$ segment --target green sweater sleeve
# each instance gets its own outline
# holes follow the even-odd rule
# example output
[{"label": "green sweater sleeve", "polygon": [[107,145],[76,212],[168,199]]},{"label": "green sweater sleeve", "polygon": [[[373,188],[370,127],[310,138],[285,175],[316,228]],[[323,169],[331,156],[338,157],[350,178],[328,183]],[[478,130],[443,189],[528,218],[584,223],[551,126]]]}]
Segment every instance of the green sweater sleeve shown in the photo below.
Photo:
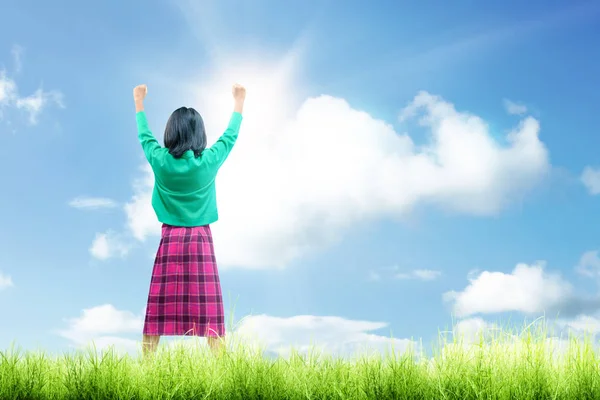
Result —
[{"label": "green sweater sleeve", "polygon": [[152,133],[149,128],[145,112],[141,111],[136,113],[136,117],[138,133],[138,137],[143,149],[145,155],[149,163],[152,165],[157,153],[162,148]]},{"label": "green sweater sleeve", "polygon": [[234,112],[231,117],[228,126],[226,130],[217,141],[215,144],[203,151],[202,158],[205,163],[218,169],[225,161],[233,147],[237,139],[242,120],[242,116],[239,112]]}]

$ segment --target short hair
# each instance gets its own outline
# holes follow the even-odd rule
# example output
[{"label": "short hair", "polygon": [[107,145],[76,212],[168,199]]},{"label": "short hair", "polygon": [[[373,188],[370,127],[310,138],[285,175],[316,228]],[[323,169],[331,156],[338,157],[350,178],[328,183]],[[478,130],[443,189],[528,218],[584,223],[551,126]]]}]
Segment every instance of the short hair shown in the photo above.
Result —
[{"label": "short hair", "polygon": [[169,118],[165,127],[164,140],[164,145],[175,158],[181,158],[186,151],[191,150],[194,152],[194,156],[198,157],[206,147],[207,139],[203,120],[200,114],[194,108],[181,107],[174,111]]}]

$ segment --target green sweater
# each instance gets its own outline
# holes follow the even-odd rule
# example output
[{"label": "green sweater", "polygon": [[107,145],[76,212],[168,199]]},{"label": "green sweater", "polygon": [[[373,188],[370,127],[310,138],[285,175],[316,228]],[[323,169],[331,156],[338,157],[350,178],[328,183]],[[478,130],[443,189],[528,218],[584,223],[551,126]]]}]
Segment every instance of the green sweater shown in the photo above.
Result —
[{"label": "green sweater", "polygon": [[179,160],[173,157],[166,148],[162,147],[149,129],[145,111],[136,113],[138,136],[147,159],[153,170],[155,181],[152,197],[152,205],[159,221],[165,224],[176,226],[201,226],[213,223],[218,220],[218,215],[216,199],[215,179],[219,169],[229,154],[237,138],[242,119],[242,114],[236,112],[232,115],[227,129],[214,145],[204,150],[200,156],[196,158],[192,150],[188,150]]}]

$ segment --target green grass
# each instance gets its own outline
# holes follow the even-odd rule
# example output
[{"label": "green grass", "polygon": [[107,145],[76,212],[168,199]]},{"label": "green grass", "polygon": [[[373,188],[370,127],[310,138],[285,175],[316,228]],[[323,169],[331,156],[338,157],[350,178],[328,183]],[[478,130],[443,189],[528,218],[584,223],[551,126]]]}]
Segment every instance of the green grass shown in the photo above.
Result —
[{"label": "green grass", "polygon": [[476,344],[466,344],[457,339],[448,340],[441,334],[438,349],[426,356],[416,351],[395,355],[366,356],[353,359],[334,358],[323,354],[302,355],[295,353],[288,357],[271,360],[261,356],[260,351],[253,351],[241,346],[233,346],[221,356],[215,357],[203,348],[179,347],[161,350],[154,358],[144,361],[141,357],[121,356],[112,351],[100,353],[93,350],[53,357],[38,353],[19,352],[13,348],[0,354],[0,399],[246,399],[521,399],[600,399],[600,378],[599,355],[594,342],[588,338],[569,338],[563,351],[556,350],[543,331],[528,329],[517,334],[498,331],[492,335],[482,336]]}]

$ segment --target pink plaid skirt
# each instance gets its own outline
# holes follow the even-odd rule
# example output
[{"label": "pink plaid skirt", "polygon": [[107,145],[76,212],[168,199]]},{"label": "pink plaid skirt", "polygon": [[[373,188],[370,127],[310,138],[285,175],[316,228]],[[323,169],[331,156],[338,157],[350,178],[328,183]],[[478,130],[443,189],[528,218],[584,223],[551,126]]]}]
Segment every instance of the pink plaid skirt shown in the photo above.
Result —
[{"label": "pink plaid skirt", "polygon": [[179,335],[210,336],[225,336],[223,301],[210,226],[190,227],[178,227],[162,224],[162,236],[155,260],[149,291],[143,334],[148,335],[172,336]]}]

